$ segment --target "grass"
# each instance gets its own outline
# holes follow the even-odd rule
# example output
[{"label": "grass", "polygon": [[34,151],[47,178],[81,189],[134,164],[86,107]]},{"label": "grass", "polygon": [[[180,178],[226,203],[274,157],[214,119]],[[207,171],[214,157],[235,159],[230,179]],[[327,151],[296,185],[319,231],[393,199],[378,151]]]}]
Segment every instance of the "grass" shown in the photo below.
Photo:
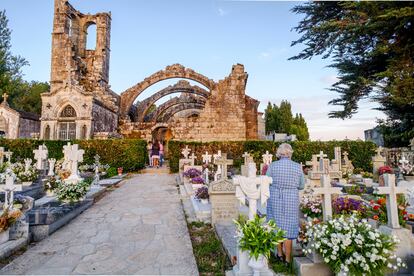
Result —
[{"label": "grass", "polygon": [[290,264],[286,264],[280,261],[279,261],[272,253],[269,261],[269,265],[274,272],[276,273],[280,273],[286,275],[295,275],[293,264],[293,260]]},{"label": "grass", "polygon": [[206,224],[202,222],[192,222],[188,223],[188,227],[192,243],[194,255],[195,257],[200,275],[225,275],[225,271],[231,268],[230,260],[228,258],[222,247],[220,240],[217,237],[213,228],[210,224]]}]

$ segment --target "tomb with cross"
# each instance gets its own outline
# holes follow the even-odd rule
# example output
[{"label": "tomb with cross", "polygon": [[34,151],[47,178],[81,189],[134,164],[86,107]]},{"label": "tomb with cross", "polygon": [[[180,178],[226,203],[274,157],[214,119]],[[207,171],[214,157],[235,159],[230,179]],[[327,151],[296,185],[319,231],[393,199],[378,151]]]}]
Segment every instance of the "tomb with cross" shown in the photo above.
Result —
[{"label": "tomb with cross", "polygon": [[2,97],[3,97],[2,105],[9,106],[8,101],[8,97],[10,96],[6,93],[3,93]]},{"label": "tomb with cross", "polygon": [[47,148],[44,144],[39,146],[37,150],[33,150],[34,156],[35,161],[36,159],[36,167],[37,169],[42,171],[47,169],[47,167],[46,163],[48,158],[48,150]]},{"label": "tomb with cross", "polygon": [[248,152],[243,152],[245,153],[241,156],[244,158],[244,164],[241,165],[241,175],[244,176],[248,176],[249,166],[250,163],[253,163],[256,167],[256,165],[253,158]]},{"label": "tomb with cross", "polygon": [[6,185],[0,185],[0,190],[4,192],[5,194],[4,198],[5,198],[4,202],[4,206],[3,209],[8,209],[12,207],[13,207],[14,197],[14,192],[21,191],[22,191],[22,185],[17,185],[14,183],[15,179],[15,177],[11,171],[6,171],[5,184]]},{"label": "tomb with cross", "polygon": [[65,182],[72,183],[76,183],[82,180],[82,179],[79,175],[78,168],[78,164],[83,161],[84,150],[80,149],[78,144],[73,144],[75,145],[71,145],[70,151],[68,152],[68,156],[70,163],[70,170],[71,174],[65,181]]},{"label": "tomb with cross", "polygon": [[227,178],[227,166],[229,165],[233,165],[233,160],[231,160],[227,159],[227,154],[222,154],[220,151],[220,157],[215,158],[214,160],[214,164],[217,165],[217,171],[215,177],[215,181],[222,180],[226,180]]},{"label": "tomb with cross", "polygon": [[190,150],[187,144],[186,147],[181,151],[183,152],[181,152],[184,157],[184,159],[189,159],[189,155],[191,151],[191,148]]},{"label": "tomb with cross", "polygon": [[322,197],[322,205],[323,217],[323,221],[327,221],[331,219],[333,214],[332,211],[332,195],[335,194],[339,195],[342,194],[342,188],[338,187],[332,187],[331,184],[331,179],[329,175],[330,174],[322,174],[320,179],[321,187],[315,188],[313,188],[313,193],[316,195],[321,195]]},{"label": "tomb with cross", "polygon": [[382,147],[378,147],[376,150],[376,155],[372,157],[373,169],[373,173],[376,178],[378,178],[378,171],[380,167],[385,166],[386,162],[386,158],[380,154],[383,152],[383,148]]},{"label": "tomb with cross", "polygon": [[205,183],[208,184],[209,184],[209,164],[211,161],[212,155],[210,154],[206,151],[204,155],[202,155],[202,160],[205,167],[203,172],[204,176]]},{"label": "tomb with cross", "polygon": [[69,171],[71,167],[70,154],[72,147],[72,146],[70,142],[68,142],[67,145],[63,146],[63,152],[64,158],[63,156],[62,170],[64,170]]},{"label": "tomb with cross", "polygon": [[[308,173],[308,177],[313,181],[319,182],[321,178],[322,174],[328,174],[331,178],[342,179],[342,171],[340,170],[342,167],[342,160],[340,159],[340,155],[341,149],[337,146],[334,151],[335,151],[335,158],[331,162],[327,157],[329,156],[322,151],[317,155],[312,155],[312,162],[306,162],[307,165],[312,165],[312,169]],[[314,184],[319,184],[318,182]]]},{"label": "tomb with cross", "polygon": [[195,157],[194,152],[190,157],[189,155],[191,151],[187,144],[186,146],[181,152],[184,158],[181,158],[179,161],[179,174],[181,178],[181,179],[185,179],[181,176],[183,176],[183,171],[184,173],[185,169],[184,167],[189,166],[194,166],[195,164]]},{"label": "tomb with cross", "polygon": [[408,194],[408,188],[396,186],[396,180],[394,174],[383,174],[384,180],[384,187],[376,187],[374,192],[378,194],[385,195],[386,197],[387,221],[387,225],[382,225],[379,227],[379,231],[385,234],[389,235],[393,235],[397,237],[400,241],[397,245],[395,253],[398,257],[404,258],[409,257],[414,250],[414,238],[410,230],[402,227],[399,222],[399,212],[398,214],[399,207],[397,197],[400,194]]}]

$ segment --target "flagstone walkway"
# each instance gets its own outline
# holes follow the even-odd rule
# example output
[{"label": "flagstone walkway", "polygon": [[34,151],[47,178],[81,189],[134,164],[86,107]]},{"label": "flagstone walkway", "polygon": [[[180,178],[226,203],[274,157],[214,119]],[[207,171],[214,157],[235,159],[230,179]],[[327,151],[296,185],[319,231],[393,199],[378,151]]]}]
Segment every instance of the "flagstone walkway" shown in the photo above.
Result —
[{"label": "flagstone walkway", "polygon": [[155,274],[198,275],[197,268],[182,208],[173,175],[163,174],[147,174],[140,175],[128,180],[119,188],[110,193],[70,223],[27,251],[1,270],[0,274]]}]

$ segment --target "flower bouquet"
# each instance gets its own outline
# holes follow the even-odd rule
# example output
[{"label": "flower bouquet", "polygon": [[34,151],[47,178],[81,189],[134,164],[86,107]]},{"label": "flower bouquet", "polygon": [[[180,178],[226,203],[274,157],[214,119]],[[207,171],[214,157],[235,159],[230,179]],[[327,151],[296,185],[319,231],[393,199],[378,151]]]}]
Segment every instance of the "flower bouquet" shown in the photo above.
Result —
[{"label": "flower bouquet", "polygon": [[58,176],[51,176],[51,177],[47,179],[44,183],[45,188],[47,196],[52,196],[54,195],[54,191],[62,184],[62,182]]},{"label": "flower bouquet", "polygon": [[195,197],[200,200],[204,204],[208,203],[209,195],[208,191],[208,187],[207,186],[203,186],[203,187],[198,188],[195,193]]},{"label": "flower bouquet", "polygon": [[203,174],[202,173],[200,170],[193,168],[191,168],[189,169],[183,173],[183,176],[191,179],[198,177],[199,177]]},{"label": "flower bouquet", "polygon": [[315,196],[310,190],[306,190],[303,195],[300,202],[300,209],[303,214],[304,214],[305,218],[320,218],[322,214],[322,198],[319,196]]},{"label": "flower bouquet", "polygon": [[6,208],[1,211],[0,216],[0,244],[3,243],[7,242],[9,239],[9,228],[12,224],[16,222],[19,217],[21,217],[22,213],[20,210],[11,210]]},{"label": "flower bouquet", "polygon": [[360,215],[366,211],[367,207],[364,201],[352,198],[344,197],[337,197],[333,199],[332,204],[333,210],[335,214],[348,214],[357,213]]},{"label": "flower bouquet", "polygon": [[81,200],[85,197],[87,192],[89,188],[89,183],[85,182],[86,181],[82,181],[78,183],[70,183],[60,182],[55,190],[56,195],[59,201],[69,203],[77,202]]},{"label": "flower bouquet", "polygon": [[349,216],[341,215],[341,216],[326,222],[314,225],[309,224],[306,235],[311,244],[310,249],[305,250],[307,254],[311,253],[313,249],[322,256],[325,263],[336,273],[355,275],[384,275],[387,269],[397,270],[405,265],[400,258],[396,258],[393,254],[397,244],[399,242],[396,238],[380,233],[377,229],[373,229],[371,225],[365,220],[360,220],[354,215]]},{"label": "flower bouquet", "polygon": [[21,183],[31,183],[27,185],[29,185],[38,178],[38,172],[34,165],[33,167],[32,165],[28,167],[28,170],[25,169],[25,165],[21,163],[17,162],[19,163],[14,163],[11,168],[13,172]]},{"label": "flower bouquet", "polygon": [[196,177],[194,178],[193,178],[189,181],[193,184],[203,184],[205,183],[203,178],[201,177]]},{"label": "flower bouquet", "polygon": [[249,266],[254,267],[254,262],[261,261],[264,267],[266,260],[270,257],[270,253],[274,251],[279,243],[285,240],[285,231],[278,228],[273,220],[266,222],[266,218],[261,218],[256,215],[254,219],[249,221],[241,220],[234,221],[236,225],[239,246],[242,251],[247,251],[250,258]]},{"label": "flower bouquet", "polygon": [[[378,221],[379,223],[383,224],[387,224],[387,213],[386,200],[384,197],[380,197],[376,200],[371,200],[369,203],[369,208],[367,213],[369,218],[371,218]],[[408,219],[408,215],[406,210],[407,204],[404,195],[397,195],[398,212],[399,218],[399,224],[404,227]]]}]

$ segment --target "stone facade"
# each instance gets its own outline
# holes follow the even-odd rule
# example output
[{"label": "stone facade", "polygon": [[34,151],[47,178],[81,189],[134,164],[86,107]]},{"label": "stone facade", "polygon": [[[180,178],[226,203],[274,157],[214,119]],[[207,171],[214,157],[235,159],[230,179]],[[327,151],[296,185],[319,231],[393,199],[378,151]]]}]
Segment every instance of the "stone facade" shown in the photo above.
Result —
[{"label": "stone facade", "polygon": [[4,101],[0,105],[0,135],[5,138],[11,139],[24,138],[30,138],[33,136],[38,134],[40,130],[40,126],[39,115],[27,112],[14,110],[15,109],[10,108],[7,102],[7,95]]},{"label": "stone facade", "polygon": [[[161,133],[171,139],[194,141],[212,141],[258,139],[258,116],[257,110],[259,102],[245,94],[246,85],[248,76],[241,64],[234,65],[229,76],[217,82],[191,69],[178,64],[173,64],[155,73],[118,95],[111,90],[109,83],[111,13],[83,14],[72,7],[67,0],[55,0],[55,6],[52,39],[51,88],[50,92],[42,94],[42,108],[40,137],[44,139],[85,139],[110,135],[117,131],[124,137],[151,139]],[[175,78],[185,79],[172,86],[168,86],[141,102],[134,104],[138,96],[147,88],[158,82]],[[96,49],[87,49],[88,28],[92,25],[97,25]],[[160,106],[155,112],[148,114],[154,103],[163,97],[175,93],[181,93],[180,97],[174,98]],[[206,88],[190,84],[187,80],[195,81]]]}]

